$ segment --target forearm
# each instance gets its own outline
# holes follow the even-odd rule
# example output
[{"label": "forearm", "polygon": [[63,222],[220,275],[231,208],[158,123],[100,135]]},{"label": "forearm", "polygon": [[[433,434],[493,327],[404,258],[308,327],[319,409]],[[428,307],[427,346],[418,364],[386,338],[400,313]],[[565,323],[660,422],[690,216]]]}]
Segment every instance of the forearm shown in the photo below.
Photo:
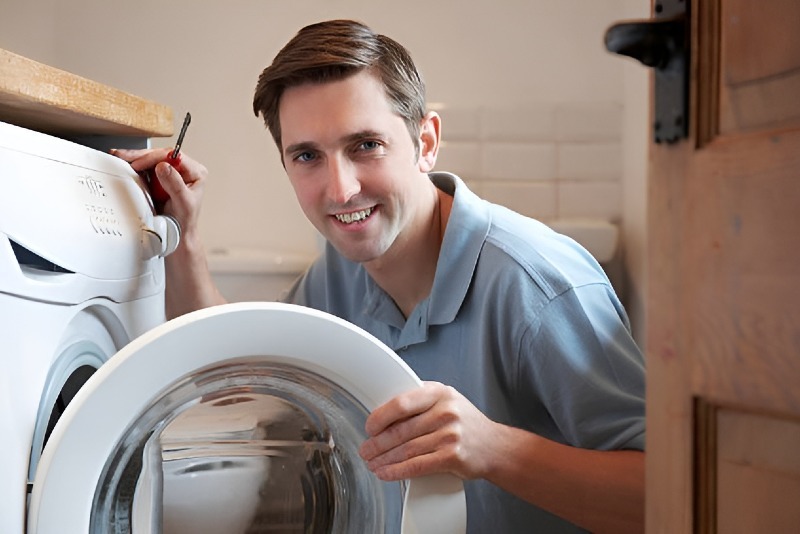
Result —
[{"label": "forearm", "polygon": [[496,442],[497,448],[486,477],[492,483],[521,498],[595,533],[640,533],[644,531],[644,453],[637,451],[601,451],[581,449],[560,444],[522,430],[497,424]]},{"label": "forearm", "polygon": [[182,236],[180,245],[174,252],[165,258],[166,278],[166,318],[171,319],[196,310],[225,303],[225,299],[219,292],[214,283],[208,268],[204,247],[199,239],[193,234]]}]

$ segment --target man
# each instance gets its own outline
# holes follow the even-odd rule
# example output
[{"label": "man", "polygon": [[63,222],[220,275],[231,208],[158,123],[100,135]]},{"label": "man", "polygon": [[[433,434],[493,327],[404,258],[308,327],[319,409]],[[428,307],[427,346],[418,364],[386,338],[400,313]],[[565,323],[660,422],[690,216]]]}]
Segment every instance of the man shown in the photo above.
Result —
[{"label": "man", "polygon": [[[258,80],[253,109],[263,117],[275,141],[302,210],[328,242],[324,254],[292,289],[285,300],[331,312],[367,330],[396,351],[426,383],[376,409],[367,419],[367,438],[359,453],[380,479],[395,480],[448,471],[466,480],[468,532],[641,532],[644,512],[644,367],[641,355],[631,338],[625,313],[599,266],[582,247],[537,222],[479,199],[454,175],[433,172],[439,146],[442,122],[436,112],[426,112],[423,81],[404,47],[354,21],[328,21],[303,28],[280,52]],[[207,170],[187,157],[180,173],[163,162],[156,165],[157,177],[171,197],[162,210],[178,218],[184,230],[180,248],[167,259],[167,309],[170,317],[224,301],[210,278],[196,224]],[[138,170],[149,169],[165,158],[166,150],[116,152]]]}]

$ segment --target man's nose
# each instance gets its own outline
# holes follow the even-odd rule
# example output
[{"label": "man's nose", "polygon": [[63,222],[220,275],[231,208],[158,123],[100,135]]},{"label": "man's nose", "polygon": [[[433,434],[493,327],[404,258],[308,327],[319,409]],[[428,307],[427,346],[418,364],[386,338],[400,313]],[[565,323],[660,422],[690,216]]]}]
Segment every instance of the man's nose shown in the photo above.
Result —
[{"label": "man's nose", "polygon": [[350,162],[344,158],[330,158],[328,165],[329,176],[328,183],[328,195],[331,200],[337,203],[344,204],[361,191],[360,184],[355,166]]}]

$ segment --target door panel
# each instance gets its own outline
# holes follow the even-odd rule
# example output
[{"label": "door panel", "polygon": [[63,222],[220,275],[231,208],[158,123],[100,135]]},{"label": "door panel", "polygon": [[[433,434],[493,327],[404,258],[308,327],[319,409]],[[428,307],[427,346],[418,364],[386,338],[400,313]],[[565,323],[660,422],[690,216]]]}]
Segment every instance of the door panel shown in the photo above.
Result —
[{"label": "door panel", "polygon": [[788,420],[761,414],[755,415],[735,410],[721,409],[716,412],[718,449],[715,468],[717,473],[716,488],[717,501],[716,512],[716,523],[717,531],[734,534],[750,534],[760,532],[775,534],[795,534],[800,524],[800,507],[796,498],[800,493],[800,455],[797,450],[784,447],[785,442],[800,443],[800,421]]},{"label": "door panel", "polygon": [[761,127],[768,127],[800,118],[800,99],[796,98],[800,90],[800,20],[796,0],[774,0],[754,2],[750,0],[717,0],[719,15],[721,50],[720,64],[721,70],[722,114],[721,131],[726,133]]},{"label": "door panel", "polygon": [[649,211],[649,291],[647,299],[648,357],[647,531],[651,533],[708,532],[800,532],[800,481],[796,459],[800,450],[800,97],[800,40],[795,33],[800,24],[800,3],[795,0],[695,0],[692,4],[692,71],[689,139],[675,144],[652,144],[650,156]]}]

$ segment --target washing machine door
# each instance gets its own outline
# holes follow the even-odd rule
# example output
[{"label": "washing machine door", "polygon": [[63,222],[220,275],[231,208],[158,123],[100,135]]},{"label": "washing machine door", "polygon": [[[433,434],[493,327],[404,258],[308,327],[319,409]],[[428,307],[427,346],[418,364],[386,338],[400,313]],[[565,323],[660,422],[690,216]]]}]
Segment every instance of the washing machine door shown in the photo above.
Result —
[{"label": "washing machine door", "polygon": [[168,322],[135,340],[103,365],[77,394],[52,432],[37,469],[28,512],[28,533],[217,533],[300,532],[304,533],[345,532],[457,533],[465,531],[465,500],[461,481],[443,474],[388,484],[370,473],[356,451],[364,438],[364,421],[370,411],[399,393],[422,384],[402,360],[376,339],[355,326],[330,315],[299,306],[276,303],[238,303],[202,310]]}]

